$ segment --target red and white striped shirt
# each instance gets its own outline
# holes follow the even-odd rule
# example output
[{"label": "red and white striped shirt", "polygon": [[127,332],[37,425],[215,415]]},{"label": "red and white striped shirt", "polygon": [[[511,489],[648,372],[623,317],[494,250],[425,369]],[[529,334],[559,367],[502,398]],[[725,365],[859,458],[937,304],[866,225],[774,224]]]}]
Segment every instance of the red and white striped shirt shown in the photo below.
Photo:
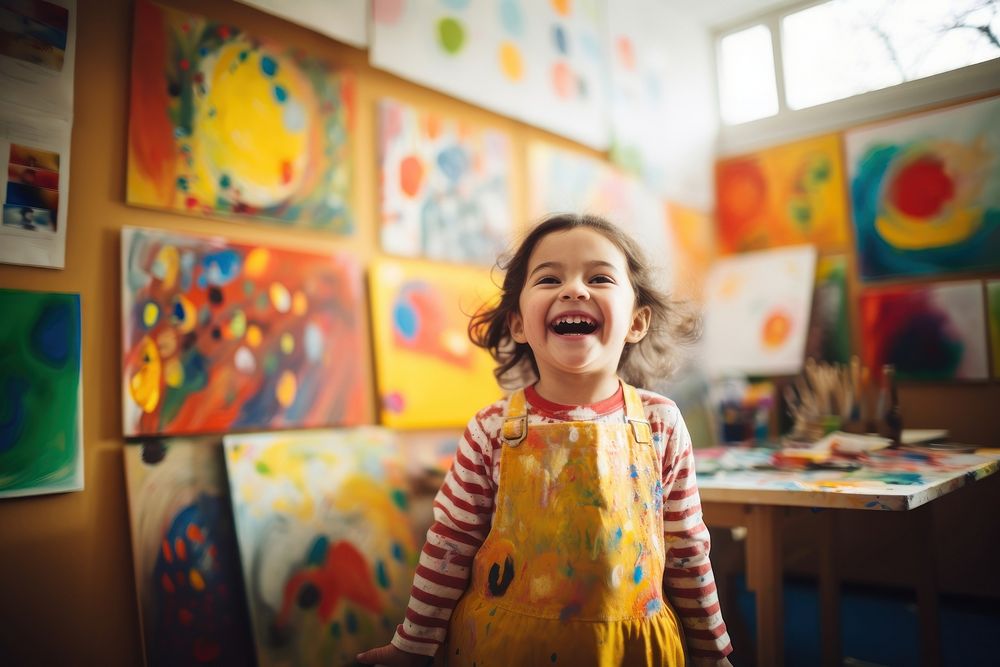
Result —
[{"label": "red and white striped shirt", "polygon": [[[502,441],[500,434],[509,399],[502,399],[479,411],[468,424],[453,463],[434,502],[434,522],[429,531],[419,561],[404,622],[399,626],[391,644],[406,652],[432,656],[444,640],[453,609],[469,583],[474,556],[490,530],[499,475]],[[664,502],[663,506],[666,555],[663,589],[683,624],[689,653],[692,657],[721,659],[733,650],[721,613],[709,556],[710,538],[702,517],[689,432],[674,402],[656,393],[638,389],[661,461]],[[524,389],[529,408],[529,425],[567,421],[622,421],[625,403],[621,391],[609,399],[587,406],[564,406],[545,400],[531,387]]]}]

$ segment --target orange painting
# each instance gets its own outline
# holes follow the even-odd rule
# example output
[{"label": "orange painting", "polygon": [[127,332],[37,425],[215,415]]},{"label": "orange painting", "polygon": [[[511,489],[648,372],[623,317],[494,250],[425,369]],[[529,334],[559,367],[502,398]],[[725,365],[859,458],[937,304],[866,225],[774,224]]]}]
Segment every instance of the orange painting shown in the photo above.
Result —
[{"label": "orange painting", "polygon": [[832,134],[796,142],[716,162],[716,180],[720,251],[729,253],[808,243],[827,249],[841,249],[847,244],[848,214],[840,136]]},{"label": "orange painting", "polygon": [[676,243],[674,275],[674,295],[679,298],[703,301],[704,287],[710,266],[717,255],[717,246],[713,219],[708,213],[673,202],[666,202],[666,208],[668,223],[673,232],[673,237]]}]

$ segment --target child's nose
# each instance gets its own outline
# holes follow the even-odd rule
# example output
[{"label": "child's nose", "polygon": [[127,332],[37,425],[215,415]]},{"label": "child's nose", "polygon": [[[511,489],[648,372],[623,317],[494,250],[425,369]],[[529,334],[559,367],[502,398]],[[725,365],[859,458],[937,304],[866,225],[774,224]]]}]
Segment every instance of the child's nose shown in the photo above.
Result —
[{"label": "child's nose", "polygon": [[564,285],[560,298],[564,300],[585,299],[589,297],[589,293],[584,285],[578,281],[567,281]]}]

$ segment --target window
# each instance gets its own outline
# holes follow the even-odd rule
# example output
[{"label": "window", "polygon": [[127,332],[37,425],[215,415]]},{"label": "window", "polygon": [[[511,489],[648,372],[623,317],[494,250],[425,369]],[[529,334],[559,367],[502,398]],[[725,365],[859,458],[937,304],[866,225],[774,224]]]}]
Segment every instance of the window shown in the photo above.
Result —
[{"label": "window", "polygon": [[721,41],[719,50],[720,60],[719,70],[720,84],[720,110],[724,122],[734,124],[770,116],[778,112],[778,101],[776,89],[774,64],[770,30],[761,24],[726,36]]},{"label": "window", "polygon": [[800,109],[974,64],[1000,56],[1000,2],[979,0],[833,0],[783,16],[781,22],[783,69],[787,106],[792,109]]},{"label": "window", "polygon": [[1000,0],[808,0],[773,10],[716,32],[720,116],[723,123],[720,134],[720,152],[729,153],[757,144],[839,128],[916,107],[1000,90]]}]

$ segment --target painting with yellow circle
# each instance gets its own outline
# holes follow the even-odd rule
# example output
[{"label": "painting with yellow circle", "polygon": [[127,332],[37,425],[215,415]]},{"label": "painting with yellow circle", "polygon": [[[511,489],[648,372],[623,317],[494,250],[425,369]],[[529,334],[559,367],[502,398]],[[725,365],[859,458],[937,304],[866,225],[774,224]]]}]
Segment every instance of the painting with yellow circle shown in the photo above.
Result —
[{"label": "painting with yellow circle", "polygon": [[262,220],[287,225],[349,234],[352,224],[349,204],[350,174],[348,139],[353,118],[353,83],[349,76],[283,45],[247,35],[238,28],[141,0],[135,5],[126,199],[130,204],[168,209],[192,215]]},{"label": "painting with yellow circle", "polygon": [[492,372],[495,365],[488,352],[473,345],[467,334],[470,317],[499,294],[488,269],[413,261],[381,260],[370,268],[370,289],[376,375],[382,423],[388,426],[406,428],[461,427],[480,409],[499,398],[501,394]]},{"label": "painting with yellow circle", "polygon": [[364,319],[359,266],[346,254],[300,252],[271,246],[241,244],[215,238],[126,227],[122,239],[122,375],[124,435],[223,433],[239,430],[308,427],[351,424],[366,422],[368,390],[362,323]]}]

